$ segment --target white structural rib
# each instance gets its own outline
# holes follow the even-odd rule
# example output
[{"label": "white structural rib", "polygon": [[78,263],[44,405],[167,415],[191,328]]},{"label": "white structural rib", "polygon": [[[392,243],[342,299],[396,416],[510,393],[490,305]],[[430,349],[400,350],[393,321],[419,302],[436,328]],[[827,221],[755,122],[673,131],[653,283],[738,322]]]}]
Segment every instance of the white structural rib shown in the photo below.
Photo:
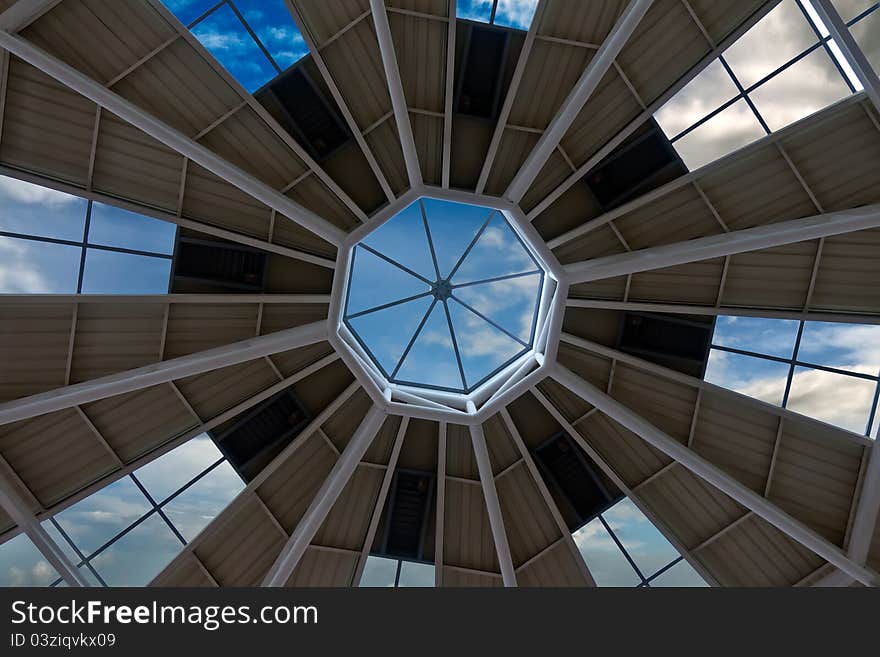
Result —
[{"label": "white structural rib", "polygon": [[13,33],[23,29],[38,18],[58,4],[62,0],[20,0],[0,14],[0,30],[7,31]]},{"label": "white structural rib", "polygon": [[0,425],[9,423],[141,389],[270,355],[320,342],[327,338],[327,321],[319,321],[311,323],[153,364],[79,383],[0,404]]},{"label": "white structural rib", "polygon": [[813,530],[658,428],[633,411],[558,363],[551,372],[552,378],[636,435],[739,503],[821,557],[864,584],[870,586],[880,586],[880,580],[874,572],[849,558],[846,553]]},{"label": "white structural rib", "polygon": [[247,172],[222,158],[215,153],[111,90],[20,37],[0,30],[0,46],[77,92],[138,128],[170,148],[205,168],[222,179],[334,245],[340,245],[347,233]]},{"label": "white structural rib", "polygon": [[880,79],[862,50],[856,42],[831,0],[812,0],[813,7],[822,20],[850,66],[858,78],[876,109],[880,112]]},{"label": "white structural rib", "polygon": [[262,582],[263,587],[281,587],[285,586],[306,550],[355,471],[359,463],[372,443],[384,420],[387,416],[379,406],[373,404],[334,465],[331,471]]},{"label": "white structural rib", "polygon": [[651,5],[654,0],[632,0],[602,44],[559,110],[548,128],[543,134],[510,184],[504,196],[517,204],[521,200],[555,149],[601,81]]},{"label": "white structural rib", "polygon": [[89,585],[84,576],[75,566],[28,509],[27,505],[7,478],[0,474],[0,505],[28,537],[46,559],[64,579],[67,584],[73,587],[84,587]]},{"label": "white structural rib", "polygon": [[422,177],[415,143],[392,36],[385,6],[383,0],[370,0],[371,9],[382,61],[404,158],[410,186],[414,189],[422,184]]},{"label": "white structural rib", "polygon": [[469,428],[484,498],[503,581],[505,587],[517,587],[517,582],[497,492],[482,425],[473,423]]},{"label": "white structural rib", "polygon": [[788,221],[660,246],[569,264],[564,267],[571,283],[580,283],[668,267],[750,251],[758,250],[872,228],[880,226],[880,203],[853,209],[816,215],[810,217]]}]

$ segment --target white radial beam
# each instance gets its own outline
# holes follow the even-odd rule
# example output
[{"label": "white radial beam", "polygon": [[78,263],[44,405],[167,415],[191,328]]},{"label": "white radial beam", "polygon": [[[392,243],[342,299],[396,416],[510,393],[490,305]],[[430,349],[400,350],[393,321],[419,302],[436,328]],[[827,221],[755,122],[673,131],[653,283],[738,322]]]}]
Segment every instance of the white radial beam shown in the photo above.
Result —
[{"label": "white radial beam", "polygon": [[514,202],[519,202],[525,194],[557,146],[597,87],[652,4],[653,0],[632,0],[604,41],[572,90],[549,126],[545,131],[506,190],[505,197]]},{"label": "white radial beam", "polygon": [[17,32],[23,29],[38,18],[50,10],[62,0],[20,0],[0,14],[0,30],[12,32]]},{"label": "white radial beam", "polygon": [[552,378],[617,422],[675,461],[774,526],[788,536],[864,584],[870,586],[880,585],[880,578],[871,570],[849,558],[846,553],[813,530],[658,428],[633,411],[558,363],[551,372]]},{"label": "white radial beam", "polygon": [[84,576],[67,557],[67,556],[36,519],[30,511],[28,507],[9,480],[4,476],[0,475],[0,505],[28,537],[47,560],[71,587],[85,587],[89,585]]},{"label": "white radial beam", "polygon": [[880,112],[880,79],[872,67],[866,56],[853,37],[831,0],[812,0],[813,7],[824,23],[832,37],[839,47],[848,63],[855,73],[878,112]]},{"label": "white radial beam", "polygon": [[327,321],[319,321],[253,338],[134,369],[71,385],[0,404],[0,425],[9,423],[141,389],[270,355],[320,342],[327,338]]},{"label": "white radial beam", "polygon": [[617,276],[669,267],[719,257],[768,248],[856,231],[873,228],[880,226],[880,203],[847,210],[834,212],[706,237],[615,255],[567,264],[564,268],[572,283],[588,282]]},{"label": "white radial beam", "polygon": [[306,550],[355,471],[359,463],[372,443],[383,422],[387,416],[379,406],[373,405],[367,413],[336,462],[302,518],[266,575],[262,583],[264,587],[284,587]]},{"label": "white radial beam", "polygon": [[128,122],[175,151],[200,165],[224,180],[334,245],[340,245],[346,236],[344,231],[291,199],[262,181],[226,160],[181,132],[148,113],[141,108],[21,37],[0,30],[0,47],[4,48],[63,84]]},{"label": "white radial beam", "polygon": [[504,587],[517,587],[517,582],[497,492],[482,425],[474,424],[469,427],[483,493],[502,576]]},{"label": "white radial beam", "polygon": [[419,188],[423,182],[415,143],[392,36],[385,6],[383,0],[370,0],[372,15],[376,31],[382,61],[400,140],[409,181],[411,188]]}]

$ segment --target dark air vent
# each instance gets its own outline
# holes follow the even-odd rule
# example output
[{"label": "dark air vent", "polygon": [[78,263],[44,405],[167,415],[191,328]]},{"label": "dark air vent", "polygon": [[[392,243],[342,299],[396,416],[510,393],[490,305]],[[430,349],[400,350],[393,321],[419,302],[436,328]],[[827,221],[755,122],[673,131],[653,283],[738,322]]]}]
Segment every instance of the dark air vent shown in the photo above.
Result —
[{"label": "dark air vent", "polygon": [[648,131],[624,143],[587,174],[585,181],[602,207],[606,211],[618,206],[663,184],[688,172],[676,152],[657,124],[652,120]]},{"label": "dark air vent", "polygon": [[678,316],[646,313],[626,313],[623,318],[618,347],[623,351],[702,379],[705,370],[714,323],[712,317]]},{"label": "dark air vent", "polygon": [[257,406],[213,439],[220,450],[245,481],[250,481],[262,470],[264,466],[298,435],[310,419],[306,411],[290,390],[285,390]]},{"label": "dark air vent", "polygon": [[186,280],[212,284],[236,290],[261,291],[264,287],[267,259],[267,253],[254,249],[229,243],[183,237],[178,242],[175,258],[174,280]]},{"label": "dark air vent", "polygon": [[581,451],[565,432],[555,436],[534,450],[535,457],[543,477],[549,488],[554,488],[571,504],[575,516],[572,530],[584,524],[609,507],[621,497],[613,496],[593,469]]},{"label": "dark air vent", "polygon": [[463,67],[457,92],[456,111],[463,114],[494,120],[497,116],[501,85],[509,40],[509,32],[507,31],[472,25],[465,49]]},{"label": "dark air vent", "polygon": [[428,514],[433,497],[434,478],[432,474],[413,470],[397,469],[395,473],[388,503],[385,510],[384,534],[380,550],[382,555],[407,559],[422,560]]},{"label": "dark air vent", "polygon": [[335,105],[329,102],[311,80],[307,73],[301,66],[297,66],[272,83],[258,94],[258,98],[276,117],[289,133],[295,137],[310,153],[317,160],[324,159],[349,140],[350,134]]}]

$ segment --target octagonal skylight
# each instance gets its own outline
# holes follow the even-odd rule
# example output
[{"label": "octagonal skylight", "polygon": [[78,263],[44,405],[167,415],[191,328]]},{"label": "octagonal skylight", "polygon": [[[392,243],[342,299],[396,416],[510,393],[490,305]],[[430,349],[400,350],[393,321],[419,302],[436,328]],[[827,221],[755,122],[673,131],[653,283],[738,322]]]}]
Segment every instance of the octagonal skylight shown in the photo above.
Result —
[{"label": "octagonal skylight", "polygon": [[533,348],[545,271],[502,213],[489,208],[426,198],[411,204],[354,246],[343,322],[369,357],[391,383],[468,394]]}]

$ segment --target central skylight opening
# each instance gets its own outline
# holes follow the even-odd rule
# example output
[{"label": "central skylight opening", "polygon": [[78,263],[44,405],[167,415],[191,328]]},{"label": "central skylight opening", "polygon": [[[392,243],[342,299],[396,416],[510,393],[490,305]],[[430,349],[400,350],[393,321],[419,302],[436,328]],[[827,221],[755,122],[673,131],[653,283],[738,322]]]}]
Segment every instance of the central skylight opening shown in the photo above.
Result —
[{"label": "central skylight opening", "polygon": [[425,198],[408,206],[354,247],[343,321],[363,349],[390,383],[468,394],[483,384],[533,348],[541,293],[545,274],[535,257],[502,213],[494,209]]}]

